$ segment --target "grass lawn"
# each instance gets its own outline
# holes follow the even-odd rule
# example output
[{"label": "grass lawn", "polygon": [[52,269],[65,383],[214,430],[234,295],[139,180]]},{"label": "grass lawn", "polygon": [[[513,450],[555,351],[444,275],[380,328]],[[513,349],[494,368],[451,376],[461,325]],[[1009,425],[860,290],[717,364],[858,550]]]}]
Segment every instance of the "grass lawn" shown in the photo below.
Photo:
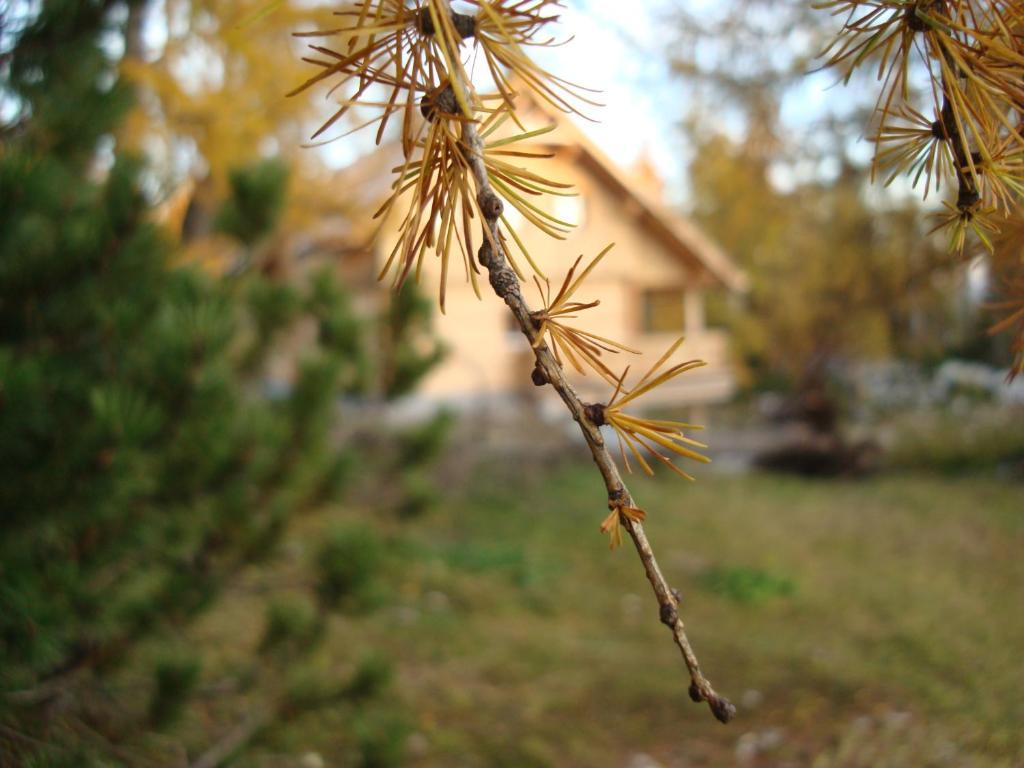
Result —
[{"label": "grass lawn", "polygon": [[[982,478],[895,476],[859,482],[817,482],[763,475],[703,477],[693,485],[669,477],[634,482],[635,495],[650,515],[647,529],[667,577],[684,595],[683,617],[707,675],[740,708],[736,721],[725,727],[688,699],[684,665],[663,626],[631,544],[611,553],[597,527],[605,514],[599,477],[586,465],[558,468],[524,481],[513,469],[479,471],[470,486],[425,519],[377,524],[391,544],[381,583],[387,599],[374,611],[335,618],[317,659],[326,674],[345,674],[367,653],[388,656],[396,667],[386,707],[408,727],[407,766],[474,766],[1020,766],[1024,759],[1024,487]],[[273,756],[318,751],[329,765],[352,765],[352,736],[344,711],[327,709],[272,728],[237,764],[260,764]],[[306,521],[294,546],[313,540],[337,519],[358,518],[362,511],[350,508]],[[230,628],[257,642],[260,616],[250,617],[241,596]],[[204,633],[225,633],[225,626],[208,626]]]}]

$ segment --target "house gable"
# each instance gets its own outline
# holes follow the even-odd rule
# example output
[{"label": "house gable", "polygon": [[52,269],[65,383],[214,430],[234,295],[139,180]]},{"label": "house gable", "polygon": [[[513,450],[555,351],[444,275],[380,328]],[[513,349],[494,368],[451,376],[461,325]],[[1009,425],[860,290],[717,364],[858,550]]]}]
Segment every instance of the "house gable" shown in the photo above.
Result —
[{"label": "house gable", "polygon": [[624,213],[637,220],[636,225],[650,233],[668,253],[685,264],[691,280],[697,280],[705,287],[718,286],[734,292],[746,292],[749,282],[745,274],[712,239],[693,222],[667,208],[662,200],[660,182],[653,184],[649,163],[642,174],[630,175],[614,162],[583,133],[568,116],[524,92],[518,98],[524,102],[519,110],[524,124],[529,126],[553,124],[557,127],[539,140],[538,144],[559,156],[571,156],[579,167],[585,171],[594,182],[612,192],[618,199]]}]

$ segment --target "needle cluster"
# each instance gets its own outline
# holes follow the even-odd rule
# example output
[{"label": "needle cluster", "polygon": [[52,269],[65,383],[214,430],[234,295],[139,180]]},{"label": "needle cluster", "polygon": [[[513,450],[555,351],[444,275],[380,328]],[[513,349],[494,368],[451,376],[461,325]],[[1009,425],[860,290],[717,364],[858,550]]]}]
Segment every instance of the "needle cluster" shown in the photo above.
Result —
[{"label": "needle cluster", "polygon": [[[976,245],[993,252],[1003,229],[1024,201],[1024,4],[1007,0],[825,0],[814,5],[844,18],[842,29],[822,54],[828,66],[839,67],[847,81],[862,67],[873,67],[880,90],[875,109],[876,124],[874,172],[884,175],[885,185],[904,174],[927,195],[950,187],[934,229],[946,231],[950,250],[968,255]],[[1015,346],[1024,348],[1023,330],[1016,335]],[[1009,297],[1024,304],[1023,292]]]},{"label": "needle cluster", "polygon": [[536,328],[536,336],[533,344],[534,348],[549,342],[560,365],[566,359],[578,373],[585,374],[585,366],[595,371],[600,376],[614,385],[619,380],[601,357],[603,353],[616,354],[621,351],[636,354],[640,352],[615,341],[570,325],[566,321],[578,319],[578,313],[599,306],[600,300],[583,303],[571,299],[583,282],[614,245],[610,243],[580,274],[575,274],[583,257],[579,257],[568,272],[559,291],[552,298],[549,282],[543,284],[535,277],[535,282],[544,302],[544,308],[531,314]]},{"label": "needle cluster", "polygon": [[[426,254],[432,253],[441,263],[439,302],[444,312],[450,252],[462,254],[462,273],[479,293],[471,227],[484,220],[471,185],[468,151],[462,140],[462,125],[473,121],[486,141],[484,158],[492,187],[532,225],[551,237],[562,240],[572,227],[537,204],[540,196],[573,194],[569,185],[554,181],[524,166],[549,156],[525,145],[552,129],[526,130],[515,113],[515,81],[564,111],[576,111],[577,104],[592,103],[583,89],[557,77],[535,64],[527,53],[528,47],[558,45],[554,39],[538,37],[545,24],[557,20],[558,3],[547,0],[476,0],[463,4],[470,13],[456,13],[446,0],[368,0],[336,12],[338,27],[299,34],[303,38],[322,39],[329,44],[312,43],[307,61],[319,70],[292,92],[293,96],[321,83],[331,83],[327,94],[337,106],[312,137],[317,141],[346,117],[356,124],[330,141],[364,127],[376,126],[376,142],[381,144],[392,121],[399,123],[403,162],[396,168],[391,197],[376,214],[383,221],[394,211],[400,217],[399,240],[381,275],[391,275],[397,287],[413,272],[419,277]],[[497,92],[477,94],[466,66],[467,52],[480,51]],[[503,218],[498,238],[511,241],[535,272],[540,272],[516,230]],[[510,119],[518,129],[511,136],[501,130]],[[513,265],[521,278],[524,274],[518,262]]]}]

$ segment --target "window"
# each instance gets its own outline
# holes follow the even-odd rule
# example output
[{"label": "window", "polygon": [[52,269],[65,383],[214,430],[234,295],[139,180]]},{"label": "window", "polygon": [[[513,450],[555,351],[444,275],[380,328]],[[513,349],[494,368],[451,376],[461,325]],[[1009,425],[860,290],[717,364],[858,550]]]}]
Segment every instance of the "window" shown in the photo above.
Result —
[{"label": "window", "polygon": [[645,290],[642,295],[642,330],[647,333],[657,333],[680,332],[685,329],[684,300],[684,292],[682,288],[676,289],[665,289]]}]

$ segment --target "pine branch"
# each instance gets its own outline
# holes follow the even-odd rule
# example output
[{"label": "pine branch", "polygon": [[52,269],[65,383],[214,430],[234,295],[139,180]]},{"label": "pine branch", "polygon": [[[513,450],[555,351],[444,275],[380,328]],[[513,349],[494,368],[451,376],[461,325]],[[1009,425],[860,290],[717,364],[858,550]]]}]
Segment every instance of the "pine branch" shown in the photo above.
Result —
[{"label": "pine branch", "polygon": [[[607,489],[609,509],[635,508],[636,505],[607,448],[603,437],[588,408],[572,387],[547,344],[538,340],[536,327],[529,308],[522,294],[520,282],[508,264],[499,232],[499,222],[504,205],[492,187],[485,167],[483,143],[473,122],[462,123],[462,139],[477,190],[477,200],[484,217],[484,241],[478,252],[479,263],[488,270],[490,284],[496,295],[505,302],[534,352],[536,366],[532,377],[535,384],[551,384],[579,426]],[[678,591],[670,587],[663,574],[641,523],[624,514],[620,514],[620,521],[630,535],[658,603],[660,621],[669,628],[682,655],[691,679],[689,694],[695,702],[706,701],[715,717],[726,724],[735,714],[735,707],[725,698],[718,694],[703,674],[679,613],[680,599]]]}]

